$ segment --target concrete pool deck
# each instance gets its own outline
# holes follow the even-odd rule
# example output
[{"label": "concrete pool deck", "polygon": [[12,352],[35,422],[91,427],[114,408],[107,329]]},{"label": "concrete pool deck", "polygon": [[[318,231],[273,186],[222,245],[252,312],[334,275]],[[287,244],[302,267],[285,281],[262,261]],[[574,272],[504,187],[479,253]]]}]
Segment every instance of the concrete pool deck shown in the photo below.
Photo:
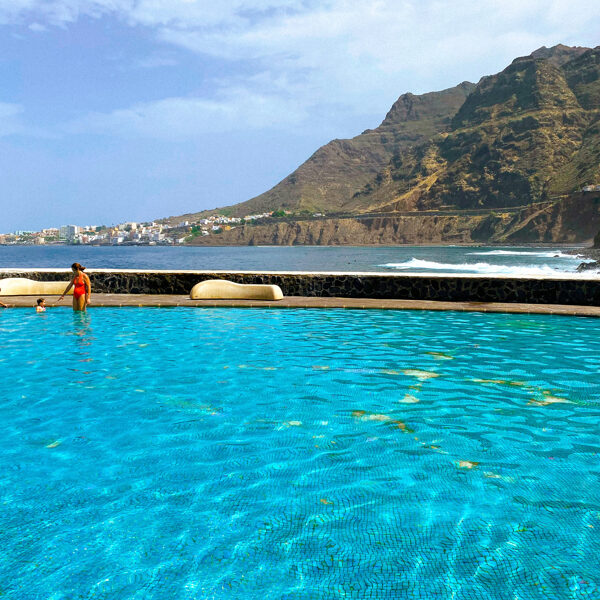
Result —
[{"label": "concrete pool deck", "polygon": [[[450,302],[423,300],[382,299],[331,297],[313,297],[289,296],[279,301],[237,300],[191,300],[187,295],[147,294],[99,294],[92,294],[92,302],[90,309],[98,307],[218,307],[271,308],[329,308],[362,309],[427,310],[532,314],[550,314],[574,316],[591,316],[600,317],[600,307],[596,306],[487,302]],[[16,307],[34,307],[36,298],[32,296],[2,296],[0,300],[6,304]],[[72,298],[68,297],[56,305],[57,297],[47,296],[46,300],[49,311],[55,308],[71,308]]]},{"label": "concrete pool deck", "polygon": [[[596,274],[560,274],[542,277],[494,275],[475,275],[444,273],[432,274],[414,273],[346,272],[315,272],[293,271],[286,272],[161,270],[88,269],[94,294],[121,295],[130,294],[138,298],[163,296],[160,303],[170,302],[167,297],[187,297],[194,286],[208,280],[225,280],[239,284],[278,285],[289,302],[306,303],[300,298],[315,298],[319,302],[326,302],[330,299],[338,305],[359,307],[369,305],[375,300],[384,302],[376,306],[381,308],[400,299],[412,302],[460,303],[465,306],[475,302],[490,306],[497,303],[516,304],[565,305],[576,307],[600,307],[600,277]],[[71,270],[59,269],[0,269],[0,287],[4,278],[24,278],[40,282],[61,282],[67,287]],[[19,294],[29,290],[12,289],[14,294]]]}]

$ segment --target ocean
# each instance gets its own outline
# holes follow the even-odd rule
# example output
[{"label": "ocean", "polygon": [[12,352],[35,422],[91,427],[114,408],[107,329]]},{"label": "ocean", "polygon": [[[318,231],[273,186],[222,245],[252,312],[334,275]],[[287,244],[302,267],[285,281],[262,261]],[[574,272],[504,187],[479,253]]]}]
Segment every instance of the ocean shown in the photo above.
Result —
[{"label": "ocean", "polygon": [[66,268],[76,261],[89,268],[126,269],[165,269],[275,271],[339,271],[362,272],[495,274],[522,276],[533,276],[575,273],[578,265],[585,260],[580,256],[565,253],[569,248],[533,247],[435,246],[353,247],[308,246],[222,247],[188,247],[130,246],[126,247],[62,246],[0,246],[0,268]]}]

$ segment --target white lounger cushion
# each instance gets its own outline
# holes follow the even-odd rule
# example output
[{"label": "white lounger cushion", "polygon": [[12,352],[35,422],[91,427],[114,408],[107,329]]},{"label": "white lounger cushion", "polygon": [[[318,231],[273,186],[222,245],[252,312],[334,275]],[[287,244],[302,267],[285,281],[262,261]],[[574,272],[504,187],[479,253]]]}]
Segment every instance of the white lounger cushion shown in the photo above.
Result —
[{"label": "white lounger cushion", "polygon": [[275,285],[249,284],[240,284],[225,280],[206,280],[195,285],[190,292],[190,299],[236,299],[259,300],[282,300],[283,294],[279,286]]},{"label": "white lounger cushion", "polygon": [[[49,282],[41,281],[37,281],[25,278],[6,278],[0,280],[0,296],[7,296],[30,295],[38,296],[53,295],[62,295],[69,282],[67,281],[53,281]],[[73,288],[70,289],[69,294],[73,294]]]}]

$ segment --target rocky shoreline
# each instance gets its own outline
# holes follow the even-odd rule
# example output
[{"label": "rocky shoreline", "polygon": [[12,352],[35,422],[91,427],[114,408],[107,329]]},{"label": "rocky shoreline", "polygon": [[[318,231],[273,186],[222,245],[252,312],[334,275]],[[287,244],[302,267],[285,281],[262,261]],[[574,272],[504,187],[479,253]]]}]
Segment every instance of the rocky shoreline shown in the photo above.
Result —
[{"label": "rocky shoreline", "polygon": [[600,193],[594,194],[576,194],[558,200],[533,204],[511,212],[490,212],[467,214],[454,211],[438,212],[419,211],[337,217],[314,219],[291,218],[253,225],[247,224],[224,231],[217,235],[198,236],[189,241],[190,245],[222,246],[301,245],[339,246],[406,245],[461,245],[484,244],[513,245],[546,243],[572,245],[581,244],[592,239],[600,227]]},{"label": "rocky shoreline", "polygon": [[579,264],[577,268],[577,272],[594,271],[600,271],[600,231],[594,239],[594,246],[589,248],[583,248],[566,252],[575,255],[581,255],[587,260]]}]

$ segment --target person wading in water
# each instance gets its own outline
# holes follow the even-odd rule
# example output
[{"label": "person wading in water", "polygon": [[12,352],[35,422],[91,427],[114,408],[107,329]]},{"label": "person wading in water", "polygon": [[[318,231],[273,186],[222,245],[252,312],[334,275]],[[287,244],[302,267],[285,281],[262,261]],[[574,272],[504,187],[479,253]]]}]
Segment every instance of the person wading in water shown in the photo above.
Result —
[{"label": "person wading in water", "polygon": [[90,304],[91,284],[89,277],[84,273],[85,267],[78,263],[74,263],[71,267],[73,272],[73,277],[67,287],[58,301],[60,302],[69,291],[71,287],[74,287],[73,292],[73,311],[85,311],[88,304]]}]

